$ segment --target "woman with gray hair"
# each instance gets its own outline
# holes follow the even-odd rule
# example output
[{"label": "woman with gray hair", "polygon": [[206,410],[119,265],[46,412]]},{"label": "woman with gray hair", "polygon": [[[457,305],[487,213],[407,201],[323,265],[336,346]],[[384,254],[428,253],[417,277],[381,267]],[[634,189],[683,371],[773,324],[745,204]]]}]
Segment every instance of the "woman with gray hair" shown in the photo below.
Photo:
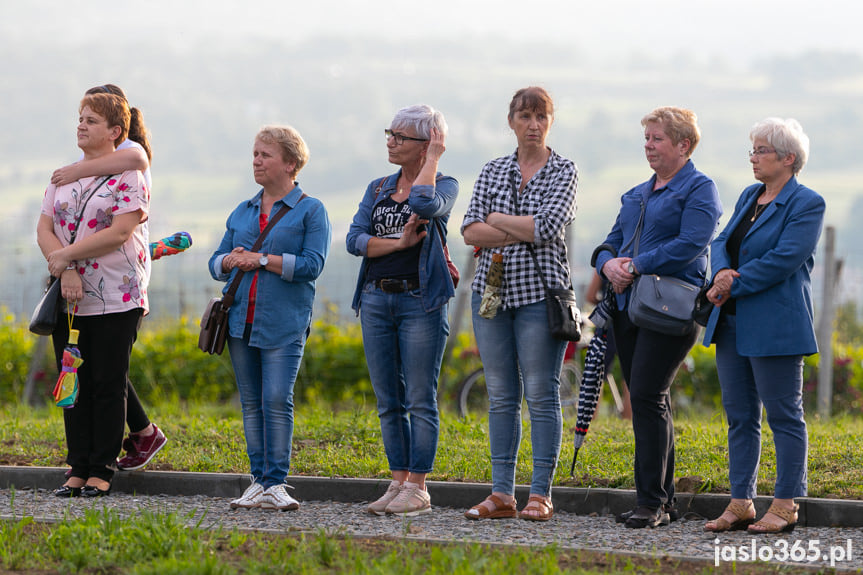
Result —
[{"label": "woman with gray hair", "polygon": [[[721,516],[704,524],[705,531],[718,532],[747,528],[752,533],[791,532],[798,521],[796,498],[807,494],[807,428],[804,418],[802,395],[804,356],[816,353],[810,274],[825,212],[825,199],[795,179],[808,159],[809,141],[797,120],[769,118],[755,124],[750,133],[753,149],[748,153],[755,178],[761,182],[747,187],[738,200],[729,223],[712,244],[712,266],[715,272],[707,298],[715,305],[705,332],[704,345],[716,344],[716,361],[728,423],[729,476],[732,500]],[[761,424],[762,404],[766,411],[775,446],[777,471],[773,502],[766,514],[754,525],[756,485],[761,448]]]},{"label": "woman with gray hair", "polygon": [[440,112],[426,104],[399,109],[386,133],[389,162],[401,168],[394,174],[373,180],[367,187],[347,235],[347,251],[362,258],[352,308],[360,315],[366,359],[377,402],[383,441],[393,479],[384,495],[368,506],[368,512],[376,515],[393,514],[412,516],[429,512],[431,504],[424,480],[433,467],[439,435],[439,421],[436,397],[439,372],[448,333],[447,305],[456,290],[445,251],[447,222],[458,192],[458,181],[437,171],[439,161],[445,150],[446,122]]}]

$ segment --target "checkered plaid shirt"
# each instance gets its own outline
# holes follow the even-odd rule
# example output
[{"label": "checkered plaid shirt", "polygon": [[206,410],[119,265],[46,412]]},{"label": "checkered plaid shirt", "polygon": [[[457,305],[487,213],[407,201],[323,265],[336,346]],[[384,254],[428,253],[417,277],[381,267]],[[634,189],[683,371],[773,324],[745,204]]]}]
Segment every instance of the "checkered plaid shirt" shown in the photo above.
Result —
[{"label": "checkered plaid shirt", "polygon": [[[574,220],[576,200],[577,170],[575,164],[552,150],[547,163],[533,176],[519,196],[517,210],[512,194],[520,186],[522,178],[515,153],[487,163],[476,181],[471,199],[461,227],[462,231],[472,223],[485,221],[488,214],[494,212],[515,215],[533,215],[535,223],[535,252],[549,287],[570,287],[571,283],[565,240],[565,228]],[[502,309],[515,308],[540,301],[547,297],[526,242],[498,248],[487,248],[480,250],[472,290],[482,295],[494,251],[504,255],[504,275],[502,289]]]}]

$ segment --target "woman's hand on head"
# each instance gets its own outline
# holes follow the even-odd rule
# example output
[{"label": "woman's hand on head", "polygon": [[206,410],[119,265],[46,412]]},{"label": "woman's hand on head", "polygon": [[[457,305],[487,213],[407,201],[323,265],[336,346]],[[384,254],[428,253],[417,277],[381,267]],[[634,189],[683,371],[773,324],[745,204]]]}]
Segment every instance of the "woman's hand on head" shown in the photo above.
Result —
[{"label": "woman's hand on head", "polygon": [[430,137],[426,153],[426,161],[431,160],[438,161],[445,151],[445,135],[436,128],[432,128],[430,132]]},{"label": "woman's hand on head", "polygon": [[78,174],[77,163],[75,164],[71,164],[60,168],[54,171],[51,178],[51,183],[56,186],[60,186],[68,184],[78,180],[81,176]]}]

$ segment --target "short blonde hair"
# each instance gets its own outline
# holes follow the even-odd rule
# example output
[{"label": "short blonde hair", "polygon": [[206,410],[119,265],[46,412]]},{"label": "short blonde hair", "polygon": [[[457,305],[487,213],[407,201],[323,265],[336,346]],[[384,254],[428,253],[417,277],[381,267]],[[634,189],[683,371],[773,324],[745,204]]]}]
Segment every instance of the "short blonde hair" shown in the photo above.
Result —
[{"label": "short blonde hair", "polygon": [[268,144],[275,144],[279,146],[282,153],[282,157],[285,162],[295,162],[295,167],[290,176],[294,179],[300,171],[308,162],[310,153],[307,145],[297,130],[290,126],[281,126],[271,125],[262,127],[256,136],[256,139]]},{"label": "short blonde hair", "polygon": [[686,139],[690,142],[687,157],[691,156],[700,140],[700,130],[697,124],[697,115],[692,111],[681,107],[665,106],[653,110],[642,118],[641,124],[644,128],[650,123],[656,123],[661,125],[663,130],[675,145]]}]

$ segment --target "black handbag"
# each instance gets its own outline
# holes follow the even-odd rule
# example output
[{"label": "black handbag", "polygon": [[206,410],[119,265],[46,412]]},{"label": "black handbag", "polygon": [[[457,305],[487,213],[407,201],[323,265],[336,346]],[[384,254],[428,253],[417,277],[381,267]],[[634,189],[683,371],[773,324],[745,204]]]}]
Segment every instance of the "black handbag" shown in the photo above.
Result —
[{"label": "black handbag", "polygon": [[[237,289],[245,272],[239,269],[222,298],[213,298],[209,301],[201,318],[198,348],[207,353],[219,355],[223,352],[226,340],[228,328],[228,312],[234,300]],[[272,216],[267,225],[258,237],[250,251],[257,252],[261,247],[266,236],[275,225],[291,208],[286,203],[285,207]],[[298,202],[305,198],[307,194],[302,194]]]},{"label": "black handbag", "polygon": [[[668,335],[681,336],[691,333],[695,327],[694,314],[697,300],[701,287],[672,276],[662,276],[654,274],[647,274],[636,277],[630,290],[627,312],[629,320],[636,326]],[[645,211],[645,206],[643,198],[641,204],[641,212],[633,239],[634,243],[633,258],[637,256]]]},{"label": "black handbag", "polygon": [[696,286],[672,276],[660,276],[653,273],[636,277],[630,292],[628,310],[628,318],[637,326],[669,335],[683,336],[693,331],[695,325],[693,317],[696,302],[700,289]]},{"label": "black handbag", "polygon": [[[61,280],[50,275],[46,288],[31,317],[29,331],[37,335],[45,336],[52,335],[56,328],[60,311],[61,293]],[[101,186],[113,176],[107,176],[101,181],[85,200],[79,213],[75,220],[74,226],[70,225],[70,245],[75,241],[80,222],[87,204]]]},{"label": "black handbag", "polygon": [[61,283],[55,276],[50,276],[46,288],[31,317],[29,327],[29,331],[37,335],[47,336],[52,334],[56,328],[60,311],[61,291]]}]

